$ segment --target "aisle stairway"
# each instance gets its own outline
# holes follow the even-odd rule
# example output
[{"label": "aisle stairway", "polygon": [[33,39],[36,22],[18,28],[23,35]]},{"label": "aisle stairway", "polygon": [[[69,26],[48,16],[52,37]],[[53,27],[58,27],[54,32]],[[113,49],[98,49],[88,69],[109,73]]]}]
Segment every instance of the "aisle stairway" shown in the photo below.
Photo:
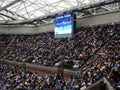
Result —
[{"label": "aisle stairway", "polygon": [[8,44],[5,49],[0,56],[0,58],[3,58],[3,56],[7,49],[10,45],[11,45],[12,41],[13,43],[17,35],[15,35]]}]

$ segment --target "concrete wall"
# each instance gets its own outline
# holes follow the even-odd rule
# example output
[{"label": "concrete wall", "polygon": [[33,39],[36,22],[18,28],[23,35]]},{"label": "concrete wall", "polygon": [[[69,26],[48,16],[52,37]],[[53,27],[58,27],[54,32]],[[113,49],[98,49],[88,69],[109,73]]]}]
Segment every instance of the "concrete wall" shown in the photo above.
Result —
[{"label": "concrete wall", "polygon": [[[117,12],[111,12],[98,15],[90,16],[78,19],[77,20],[77,28],[81,27],[82,26],[88,26],[92,25],[103,24],[115,22],[120,22],[120,11],[115,11]],[[32,34],[44,32],[53,32],[54,30],[54,24],[48,24],[50,25],[45,25],[38,27],[8,27],[10,26],[4,27],[5,26],[1,27],[0,28],[0,33],[4,34],[2,33],[15,34]]]},{"label": "concrete wall", "polygon": [[117,12],[111,12],[97,15],[86,17],[82,18],[77,20],[77,27],[79,28],[81,26],[85,26],[96,25],[103,24],[116,22],[120,22],[120,11],[115,11]]},{"label": "concrete wall", "polygon": [[75,75],[76,74],[75,71],[66,70],[60,69],[62,68],[49,67],[45,67],[31,64],[27,63],[18,62],[6,60],[2,61],[6,64],[7,64],[11,66],[25,67],[26,70],[32,71],[36,72],[45,73],[49,75],[53,75],[54,76],[56,74],[60,74],[58,73],[62,72],[64,77],[66,78],[64,79],[68,79],[71,78],[71,75]]},{"label": "concrete wall", "polygon": [[115,90],[113,88],[105,77],[103,77],[103,78],[93,84],[85,89],[83,90]]},{"label": "concrete wall", "polygon": [[54,30],[54,24],[47,24],[49,25],[45,25],[38,27],[30,27],[32,26],[26,27],[28,26],[24,27],[26,26],[22,27],[0,27],[0,34],[5,34],[3,33],[10,34],[34,34],[38,33],[36,34],[43,32],[53,32]]}]

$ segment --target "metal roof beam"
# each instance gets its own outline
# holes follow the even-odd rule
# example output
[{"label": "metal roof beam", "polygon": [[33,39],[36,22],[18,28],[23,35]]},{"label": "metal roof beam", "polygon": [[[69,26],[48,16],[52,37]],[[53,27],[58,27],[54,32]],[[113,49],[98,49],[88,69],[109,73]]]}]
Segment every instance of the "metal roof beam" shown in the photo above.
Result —
[{"label": "metal roof beam", "polygon": [[13,20],[15,20],[17,19],[10,16],[2,13],[0,13],[0,15],[4,16]]},{"label": "metal roof beam", "polygon": [[7,9],[5,9],[5,11],[11,13],[13,15],[15,15],[19,17],[25,19],[23,20],[27,20],[27,18],[25,18],[25,17],[20,15],[20,14],[15,13]]},{"label": "metal roof beam", "polygon": [[111,11],[112,11],[112,8],[108,6],[102,6],[100,7],[106,10]]},{"label": "metal roof beam", "polygon": [[0,11],[4,10],[9,7],[21,1],[22,0],[16,0],[0,8]]}]

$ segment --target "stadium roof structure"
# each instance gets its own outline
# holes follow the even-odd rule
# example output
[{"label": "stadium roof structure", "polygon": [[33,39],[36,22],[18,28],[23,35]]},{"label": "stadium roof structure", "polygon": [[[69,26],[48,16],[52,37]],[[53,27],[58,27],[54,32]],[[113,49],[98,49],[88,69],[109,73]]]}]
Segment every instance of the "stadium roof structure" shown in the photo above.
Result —
[{"label": "stadium roof structure", "polygon": [[[1,20],[4,21],[14,21],[31,20],[37,18],[43,17],[54,14],[66,11],[69,11],[75,8],[78,8],[86,6],[90,4],[93,4],[104,1],[112,1],[110,0],[0,0],[0,22]],[[110,9],[109,7],[105,7],[105,8]]]},{"label": "stadium roof structure", "polygon": [[11,20],[9,19],[16,20],[27,20],[42,16],[43,16],[55,13],[66,10],[69,10],[73,8],[78,7],[82,5],[84,5],[92,2],[101,1],[99,0],[0,0],[0,20],[9,20],[7,19]]}]

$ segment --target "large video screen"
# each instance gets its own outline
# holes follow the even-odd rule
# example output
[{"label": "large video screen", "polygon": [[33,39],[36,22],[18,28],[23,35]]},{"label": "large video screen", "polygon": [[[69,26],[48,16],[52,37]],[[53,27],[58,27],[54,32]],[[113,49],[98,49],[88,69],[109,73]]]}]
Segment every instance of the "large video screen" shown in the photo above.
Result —
[{"label": "large video screen", "polygon": [[54,35],[57,37],[63,37],[61,36],[66,37],[73,35],[72,34],[72,13],[67,13],[65,14],[66,13],[62,14],[56,15],[55,20],[55,30]]}]

